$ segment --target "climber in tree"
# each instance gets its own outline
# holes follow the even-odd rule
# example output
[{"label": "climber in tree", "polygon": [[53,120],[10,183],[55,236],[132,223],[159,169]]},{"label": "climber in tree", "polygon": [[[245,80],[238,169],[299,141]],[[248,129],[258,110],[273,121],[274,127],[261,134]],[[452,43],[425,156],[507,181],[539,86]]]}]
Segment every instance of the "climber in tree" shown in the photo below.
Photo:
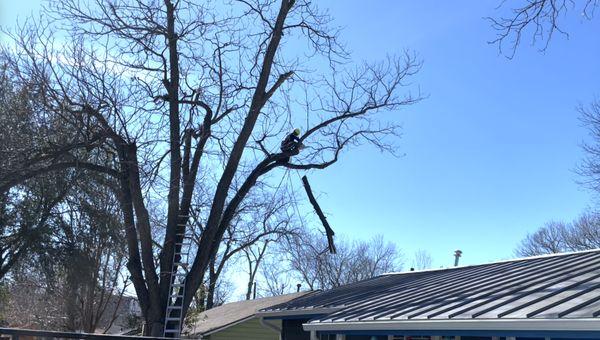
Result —
[{"label": "climber in tree", "polygon": [[[295,128],[281,143],[280,150],[284,153],[290,155],[296,155],[299,153],[303,146],[299,137],[300,133],[300,128]],[[290,157],[289,156],[281,161],[286,163],[289,161]]]},{"label": "climber in tree", "polygon": [[287,153],[298,154],[299,151],[301,146],[301,142],[299,137],[300,133],[300,129],[297,128],[292,131],[281,143],[281,150],[283,153]]}]

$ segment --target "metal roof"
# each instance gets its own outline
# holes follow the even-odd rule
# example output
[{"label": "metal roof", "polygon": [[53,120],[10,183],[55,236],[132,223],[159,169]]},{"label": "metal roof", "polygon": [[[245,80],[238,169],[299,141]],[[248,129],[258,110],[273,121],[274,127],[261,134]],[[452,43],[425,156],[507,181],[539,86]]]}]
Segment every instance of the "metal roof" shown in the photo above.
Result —
[{"label": "metal roof", "polygon": [[435,270],[386,274],[375,278],[321,292],[314,293],[262,310],[261,313],[272,315],[291,313],[322,314],[310,320],[310,324],[350,322],[407,321],[478,320],[597,319],[600,315],[600,250],[520,259],[479,265]]}]

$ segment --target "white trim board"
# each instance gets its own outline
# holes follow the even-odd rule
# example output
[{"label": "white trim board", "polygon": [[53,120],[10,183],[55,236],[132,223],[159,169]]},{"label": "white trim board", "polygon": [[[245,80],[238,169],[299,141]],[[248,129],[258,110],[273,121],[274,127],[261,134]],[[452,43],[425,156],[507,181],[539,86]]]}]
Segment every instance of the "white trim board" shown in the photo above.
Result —
[{"label": "white trim board", "polygon": [[345,306],[341,306],[339,307],[317,308],[293,309],[285,310],[261,311],[256,313],[256,316],[264,318],[267,317],[279,317],[284,318],[287,316],[298,316],[305,315],[309,318],[315,315],[325,314],[329,314],[338,311]]},{"label": "white trim board", "polygon": [[526,331],[600,331],[600,319],[566,319],[562,320],[550,319],[528,319],[524,320],[514,319],[503,319],[499,320],[411,320],[363,322],[340,322],[306,323],[302,325],[305,331],[357,331],[361,330],[372,331],[387,330],[391,331],[412,330],[465,330]]}]

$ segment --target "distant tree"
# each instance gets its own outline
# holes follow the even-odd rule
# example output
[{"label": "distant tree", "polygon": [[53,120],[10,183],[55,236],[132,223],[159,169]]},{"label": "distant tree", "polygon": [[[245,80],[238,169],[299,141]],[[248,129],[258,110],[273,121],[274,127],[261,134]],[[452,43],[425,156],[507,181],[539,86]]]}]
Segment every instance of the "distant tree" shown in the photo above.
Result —
[{"label": "distant tree", "polygon": [[581,177],[580,183],[586,187],[592,189],[598,194],[600,194],[600,100],[596,100],[587,106],[580,106],[579,109],[582,121],[587,126],[589,138],[583,145],[585,156],[583,161],[579,166],[577,170]]},{"label": "distant tree", "polygon": [[[280,256],[269,256],[264,262],[260,272],[261,274],[260,283],[257,289],[260,292],[261,296],[276,296],[289,293],[296,291],[296,284],[301,284],[301,280],[295,280],[299,276],[291,270],[282,260],[286,260]],[[284,247],[276,246],[275,254],[284,254],[285,252]]]},{"label": "distant tree", "polygon": [[579,251],[600,248],[600,215],[593,213],[586,213],[570,223],[558,222],[549,222],[545,225],[526,237],[520,244],[515,251],[518,256],[530,256],[571,251]]},{"label": "distant tree", "polygon": [[[9,273],[10,295],[12,310],[9,322],[14,326],[42,328],[60,330],[93,332],[107,330],[118,317],[123,295],[129,284],[125,269],[125,244],[121,235],[122,226],[119,210],[109,192],[93,182],[85,182],[73,186],[63,198],[49,217],[47,223],[47,232],[43,240],[35,239],[33,250],[28,253],[24,260]],[[33,295],[26,299],[28,306],[23,309],[18,308],[19,299],[24,299],[19,288]],[[26,317],[23,313],[35,315],[34,319]],[[19,319],[30,320],[24,324]],[[52,306],[47,305],[46,301],[51,301]]]},{"label": "distant tree", "polygon": [[[65,210],[57,218],[57,229],[54,237],[56,244],[53,257],[58,266],[61,287],[59,300],[65,304],[67,330],[76,331],[95,332],[102,327],[109,328],[118,316],[113,313],[119,310],[125,291],[129,284],[125,269],[126,257],[125,243],[121,234],[123,228],[119,209],[110,193],[99,186],[86,182],[86,186],[77,186],[77,191],[68,196],[64,206]],[[108,324],[101,325],[101,321],[109,320]],[[113,312],[112,318],[106,316]]]},{"label": "distant tree", "polygon": [[[522,41],[523,37],[531,37],[531,45],[541,45],[540,51],[545,51],[555,34],[559,33],[568,36],[567,30],[562,28],[561,23],[567,16],[568,12],[580,13],[582,18],[589,20],[593,18],[600,5],[599,0],[583,0],[579,1],[563,0],[529,0],[516,2],[503,1],[501,7],[512,6],[510,15],[487,19],[492,22],[492,26],[497,32],[497,36],[491,43],[497,44],[500,52],[512,58]],[[577,220],[571,223],[557,222],[550,222],[532,234],[528,235],[517,249],[517,254],[524,256],[572,250],[578,250],[594,248],[599,246],[597,237],[598,231],[598,217],[596,213],[585,213]],[[591,140],[583,146],[586,156],[582,164],[577,168],[582,177],[581,183],[600,193],[600,100],[595,100],[590,105],[579,107],[582,120],[587,125]]]},{"label": "distant tree", "polygon": [[6,283],[7,299],[4,317],[4,321],[8,327],[32,329],[59,330],[65,330],[65,316],[64,305],[55,294],[52,285],[49,285],[45,276],[36,271],[19,270],[17,274]]},{"label": "distant tree", "polygon": [[432,258],[429,252],[425,250],[420,249],[415,252],[413,262],[413,267],[417,270],[419,270],[430,269],[432,265]]},{"label": "distant tree", "polygon": [[[246,262],[245,266],[248,266],[249,280],[252,284],[263,259],[270,251],[269,247],[283,237],[292,237],[296,232],[293,222],[293,212],[290,211],[297,198],[289,194],[285,188],[273,188],[266,183],[257,183],[256,187],[241,205],[224,235],[218,252],[211,262],[209,266],[205,283],[206,290],[204,295],[205,303],[204,308],[209,309],[216,305],[215,295],[223,292],[216,292],[223,274],[231,266]],[[192,213],[192,220],[191,227],[193,232],[196,246],[198,247],[203,225],[203,219],[197,217],[203,209],[202,204],[203,200],[199,197]]]},{"label": "distant tree", "polygon": [[600,4],[597,0],[582,0],[578,1],[566,0],[529,0],[525,1],[502,1],[500,8],[511,6],[509,15],[497,17],[498,18],[488,17],[497,33],[497,37],[490,42],[498,45],[499,50],[507,56],[512,58],[521,42],[524,37],[531,37],[531,45],[541,45],[540,50],[542,51],[546,50],[553,36],[557,33],[569,35],[561,26],[561,20],[564,20],[568,12],[574,11],[582,17],[589,20],[593,17],[597,8]]},{"label": "distant tree", "polygon": [[[300,237],[295,239],[288,250],[289,270],[284,270],[280,263],[278,266],[281,272],[297,277],[299,283],[312,290],[319,289],[328,289],[374,277],[381,274],[401,270],[403,263],[403,257],[396,245],[390,242],[385,242],[383,236],[376,236],[368,241],[350,241],[339,238],[336,242],[337,254],[329,254],[327,242],[320,234],[306,231]],[[273,278],[272,272],[268,276]]]},{"label": "distant tree", "polygon": [[531,234],[528,234],[521,242],[516,250],[516,254],[523,257],[554,253],[559,253],[567,250],[566,237],[567,225],[562,222],[548,222],[543,226]]}]

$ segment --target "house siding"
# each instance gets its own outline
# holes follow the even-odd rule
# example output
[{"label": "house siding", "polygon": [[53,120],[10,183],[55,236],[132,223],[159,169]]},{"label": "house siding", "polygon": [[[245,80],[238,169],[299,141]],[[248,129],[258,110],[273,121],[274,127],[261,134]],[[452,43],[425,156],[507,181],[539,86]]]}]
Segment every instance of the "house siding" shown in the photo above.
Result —
[{"label": "house siding", "polygon": [[[240,339],[253,340],[278,340],[279,338],[278,334],[273,330],[260,324],[259,319],[254,318],[217,332],[212,334],[206,339],[213,340],[236,340]],[[281,327],[281,321],[275,320],[268,321],[278,327]]]}]

